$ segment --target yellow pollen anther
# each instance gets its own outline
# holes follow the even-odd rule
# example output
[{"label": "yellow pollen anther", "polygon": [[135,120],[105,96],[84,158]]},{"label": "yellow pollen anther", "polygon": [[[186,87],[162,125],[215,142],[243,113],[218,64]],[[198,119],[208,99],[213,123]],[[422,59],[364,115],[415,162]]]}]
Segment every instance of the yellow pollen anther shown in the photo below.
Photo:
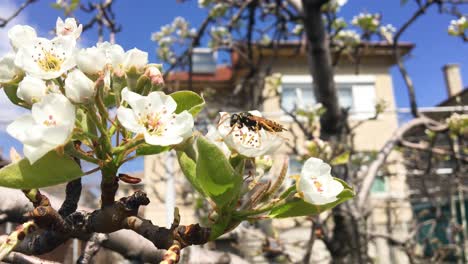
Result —
[{"label": "yellow pollen anther", "polygon": [[150,113],[140,120],[140,123],[144,125],[150,134],[161,135],[164,129],[164,125],[161,121],[161,118],[159,114]]},{"label": "yellow pollen anther", "polygon": [[322,190],[323,185],[318,181],[314,180],[314,184],[317,189],[318,192],[323,192],[323,188]]},{"label": "yellow pollen anther", "polygon": [[44,57],[38,61],[38,63],[42,70],[46,71],[47,72],[52,71],[56,71],[60,70],[61,66],[63,62],[63,59],[61,59],[54,55],[49,52],[44,52]]}]

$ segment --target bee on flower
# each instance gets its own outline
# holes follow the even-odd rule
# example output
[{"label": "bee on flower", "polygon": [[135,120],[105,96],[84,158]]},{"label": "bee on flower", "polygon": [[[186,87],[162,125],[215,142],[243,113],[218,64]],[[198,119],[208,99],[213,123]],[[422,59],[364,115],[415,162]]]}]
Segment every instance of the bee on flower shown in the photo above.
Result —
[{"label": "bee on flower", "polygon": [[277,150],[283,143],[285,139],[278,134],[286,129],[276,122],[263,118],[260,112],[256,111],[251,111],[235,114],[231,114],[224,112],[220,112],[220,120],[218,124],[218,131],[227,146],[233,151],[247,157],[256,157],[271,154]]}]

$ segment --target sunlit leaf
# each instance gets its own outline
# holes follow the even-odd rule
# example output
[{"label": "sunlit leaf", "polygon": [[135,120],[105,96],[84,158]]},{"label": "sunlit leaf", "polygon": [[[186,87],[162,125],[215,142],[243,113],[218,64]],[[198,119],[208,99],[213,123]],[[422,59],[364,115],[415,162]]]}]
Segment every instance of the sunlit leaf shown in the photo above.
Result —
[{"label": "sunlit leaf", "polygon": [[32,165],[30,163],[26,158],[0,169],[0,186],[19,189],[29,189],[45,187],[67,182],[83,176],[83,173],[79,165],[70,157],[66,155],[60,155],[55,151],[51,151]]},{"label": "sunlit leaf", "polygon": [[171,94],[169,95],[176,101],[177,105],[177,108],[175,112],[178,114],[185,110],[186,110],[192,114],[192,116],[196,116],[204,107],[205,106],[205,102],[203,98],[196,93],[195,93],[191,91],[179,91]]}]

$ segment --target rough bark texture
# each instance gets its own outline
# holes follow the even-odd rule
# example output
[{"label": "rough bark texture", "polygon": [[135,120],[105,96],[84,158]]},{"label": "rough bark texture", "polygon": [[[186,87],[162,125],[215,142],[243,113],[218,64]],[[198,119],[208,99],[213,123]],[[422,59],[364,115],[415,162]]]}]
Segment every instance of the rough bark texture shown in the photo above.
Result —
[{"label": "rough bark texture", "polygon": [[308,42],[308,57],[311,74],[313,78],[313,87],[315,96],[318,102],[322,103],[326,110],[326,112],[321,119],[322,136],[328,137],[339,134],[343,127],[342,114],[338,103],[338,99],[334,81],[334,70],[332,64],[330,49],[328,38],[325,28],[321,10],[321,6],[328,1],[325,0],[302,0],[304,20],[304,25]]}]

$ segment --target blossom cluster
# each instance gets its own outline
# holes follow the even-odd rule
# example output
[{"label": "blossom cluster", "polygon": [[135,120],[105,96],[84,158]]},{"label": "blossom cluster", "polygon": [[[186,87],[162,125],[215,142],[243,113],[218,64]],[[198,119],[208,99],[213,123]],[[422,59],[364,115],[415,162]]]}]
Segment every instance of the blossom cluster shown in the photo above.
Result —
[{"label": "blossom cluster", "polygon": [[468,27],[468,22],[465,16],[463,16],[456,20],[452,20],[448,28],[448,32],[450,35],[457,36],[462,36],[464,35],[466,30]]},{"label": "blossom cluster", "polygon": [[337,34],[334,39],[334,43],[338,48],[343,49],[343,48],[347,49],[356,47],[361,41],[361,38],[359,34],[354,30],[349,29],[351,30],[340,30]]},{"label": "blossom cluster", "polygon": [[[124,80],[124,84],[136,83],[136,79],[143,75],[153,87],[160,87],[163,83],[162,75],[157,65],[148,63],[148,54],[136,48],[126,51],[119,45],[105,42],[89,48],[78,48],[76,44],[82,30],[82,25],[78,25],[72,17],[64,21],[59,18],[56,24],[56,36],[52,39],[38,37],[36,31],[30,26],[20,25],[14,26],[8,33],[9,38],[13,51],[0,59],[1,76],[0,81],[6,92],[16,88],[17,104],[31,109],[31,113],[22,116],[7,127],[7,132],[24,144],[24,155],[32,164],[50,151],[63,146],[72,139],[74,131],[81,130],[75,124],[77,110],[95,111],[92,106],[100,103],[95,101],[97,97],[103,105],[103,99],[121,91],[115,91],[111,84]],[[117,112],[117,118],[124,127],[138,136],[143,135],[147,143],[162,146],[178,144],[192,134],[193,118],[187,111],[175,115],[176,102],[172,98],[160,92],[151,92],[145,96],[133,92],[124,87],[121,92],[122,103]],[[127,103],[132,109],[126,108]],[[99,113],[104,116],[109,113]]]},{"label": "blossom cluster", "polygon": [[379,32],[383,38],[384,39],[388,42],[390,43],[393,42],[393,35],[395,34],[396,30],[396,29],[393,25],[389,24],[382,26],[380,26],[379,31]]},{"label": "blossom cluster", "polygon": [[229,46],[232,42],[232,36],[231,34],[226,27],[220,26],[215,26],[211,28],[210,33],[211,38],[209,44],[210,47],[215,48],[222,46]]},{"label": "blossom cluster", "polygon": [[209,13],[210,17],[215,19],[221,17],[225,15],[229,7],[229,4],[222,1],[210,0],[199,0],[198,2],[199,8],[209,8]]},{"label": "blossom cluster", "polygon": [[351,23],[356,26],[360,28],[365,32],[373,33],[377,31],[380,25],[381,18],[380,14],[361,13],[358,15],[353,17]]},{"label": "blossom cluster", "polygon": [[457,134],[464,135],[468,135],[468,114],[462,114],[454,113],[448,118],[447,119],[447,123],[449,128],[452,133]]},{"label": "blossom cluster", "polygon": [[332,12],[336,12],[340,11],[341,7],[345,5],[346,4],[348,0],[331,0],[324,5],[323,5],[322,9],[325,11]]},{"label": "blossom cluster", "polygon": [[171,24],[165,25],[161,27],[159,31],[152,34],[151,39],[157,43],[158,47],[157,52],[158,58],[165,62],[171,63],[175,63],[176,59],[176,53],[174,49],[174,44],[182,44],[186,41],[192,38],[196,35],[196,31],[194,28],[190,28],[190,24],[182,17],[176,17]]}]

